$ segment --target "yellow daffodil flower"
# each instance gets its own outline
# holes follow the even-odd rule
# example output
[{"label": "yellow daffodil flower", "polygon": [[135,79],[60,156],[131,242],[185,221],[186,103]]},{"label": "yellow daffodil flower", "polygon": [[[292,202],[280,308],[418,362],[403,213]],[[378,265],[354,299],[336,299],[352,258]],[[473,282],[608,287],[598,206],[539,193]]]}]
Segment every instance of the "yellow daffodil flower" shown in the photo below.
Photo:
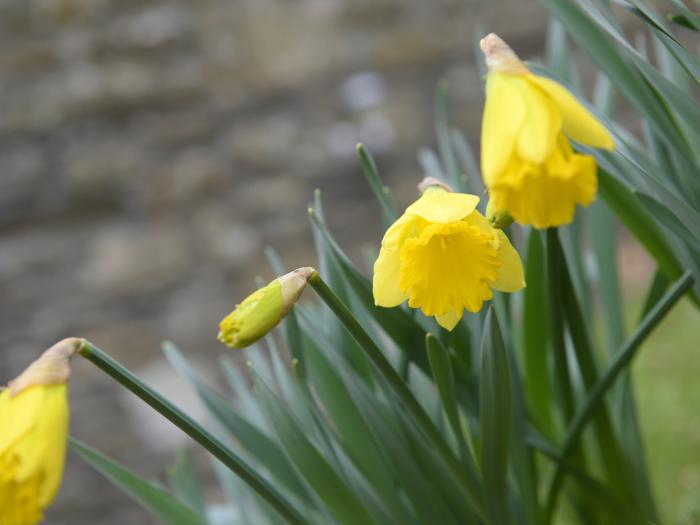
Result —
[{"label": "yellow daffodil flower", "polygon": [[220,323],[219,341],[232,348],[243,348],[250,345],[264,336],[278,324],[286,315],[302,294],[310,277],[315,270],[309,267],[304,267],[279,277],[264,287],[257,290],[245,299],[227,316]]},{"label": "yellow daffodil flower", "polygon": [[66,339],[49,349],[6,388],[0,392],[0,525],[33,525],[42,520],[44,509],[50,504],[58,490],[63,473],[69,417],[67,397],[67,382],[69,374],[69,358],[74,352],[77,339]]},{"label": "yellow daffodil flower", "polygon": [[532,74],[505,42],[493,33],[481,40],[481,48],[485,55],[489,71],[487,78],[486,103],[483,117],[481,155],[483,177],[496,212],[507,212],[518,222],[541,228],[558,226],[573,221],[576,204],[586,206],[594,200],[597,190],[596,162],[592,156],[578,153],[573,150],[569,139],[592,147],[610,150],[614,149],[614,142],[607,129],[561,85],[552,80]]},{"label": "yellow daffodil flower", "polygon": [[384,307],[394,307],[406,300],[411,308],[420,308],[426,316],[434,316],[439,324],[451,331],[461,318],[464,310],[475,312],[480,310],[484,301],[493,298],[492,290],[513,292],[525,287],[522,261],[503,231],[494,229],[476,207],[480,198],[474,195],[448,192],[444,187],[430,186],[387,231],[383,239],[379,256],[374,265],[373,292],[376,305]]}]

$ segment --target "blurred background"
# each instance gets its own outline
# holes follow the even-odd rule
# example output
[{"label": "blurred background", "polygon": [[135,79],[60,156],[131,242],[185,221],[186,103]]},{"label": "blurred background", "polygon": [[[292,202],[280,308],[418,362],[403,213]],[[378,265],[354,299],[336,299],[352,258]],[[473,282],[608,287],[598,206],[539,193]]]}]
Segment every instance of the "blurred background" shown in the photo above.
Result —
[{"label": "blurred background", "polygon": [[[451,120],[477,147],[483,98],[482,81],[474,60],[474,42],[480,27],[500,33],[526,59],[542,55],[548,16],[535,0],[295,0],[203,0],[198,2],[125,0],[0,0],[0,373],[2,383],[16,374],[44,349],[65,336],[86,336],[196,414],[202,414],[187,385],[178,379],[159,353],[162,340],[173,340],[214,383],[217,358],[230,352],[216,341],[217,323],[254,285],[254,276],[273,277],[262,252],[267,244],[277,248],[289,269],[313,263],[306,209],[316,187],[322,189],[328,221],[348,252],[357,259],[363,243],[377,244],[382,234],[377,206],[359,168],[354,145],[361,140],[375,156],[382,176],[402,208],[412,200],[421,172],[415,153],[422,145],[434,146],[433,117],[435,85],[443,77],[450,85]],[[698,347],[697,313],[684,303],[654,336],[638,362],[641,411],[662,506],[674,516],[689,516],[700,493],[700,419],[696,410],[700,389],[688,361],[700,366],[700,357],[687,354]],[[72,434],[143,474],[157,479],[172,464],[177,450],[187,444],[183,437],[90,365],[76,359],[71,387]],[[63,488],[45,523],[54,525],[156,523],[150,517],[71,453]],[[634,319],[653,265],[623,231],[620,236],[630,320]]]}]

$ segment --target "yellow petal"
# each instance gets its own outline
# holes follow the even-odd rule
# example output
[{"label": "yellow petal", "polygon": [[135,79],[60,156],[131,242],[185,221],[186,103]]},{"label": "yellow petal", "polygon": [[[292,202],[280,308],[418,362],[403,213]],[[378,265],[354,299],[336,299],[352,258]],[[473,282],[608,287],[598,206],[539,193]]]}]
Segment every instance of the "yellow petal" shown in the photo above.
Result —
[{"label": "yellow petal", "polygon": [[43,468],[44,476],[39,494],[39,501],[42,506],[47,506],[54,498],[60,485],[64,468],[69,418],[67,398],[67,385],[51,385],[46,388],[44,406],[42,410],[44,414],[51,414],[51,417],[43,417],[37,429],[37,442],[46,444],[42,451],[45,456],[45,462]]},{"label": "yellow petal", "polygon": [[446,223],[460,220],[471,213],[476,207],[479,202],[479,197],[469,194],[447,192],[442,188],[433,186],[427,189],[420,198],[406,209],[406,215],[417,216],[422,218],[432,223]]},{"label": "yellow petal", "polygon": [[405,213],[391,225],[384,235],[381,244],[384,247],[395,249],[399,249],[405,240],[410,236],[417,235],[418,223],[420,219]]},{"label": "yellow petal", "polygon": [[550,79],[529,74],[526,78],[544,91],[553,99],[563,114],[564,119],[563,129],[567,136],[573,140],[593,147],[610,150],[614,150],[614,141],[609,131],[596,117],[577,100],[575,96],[558,83]]},{"label": "yellow petal", "polygon": [[400,289],[400,261],[399,250],[390,248],[382,247],[379,256],[374,264],[373,287],[373,293],[375,305],[385,307],[393,307],[398,305],[407,299],[407,295]]},{"label": "yellow petal", "polygon": [[563,119],[561,112],[557,105],[539,89],[524,79],[530,77],[529,75],[518,79],[520,81],[517,85],[527,111],[527,115],[523,121],[518,134],[517,149],[518,155],[523,159],[537,164],[545,162],[557,145],[557,139],[562,129]]},{"label": "yellow petal", "polygon": [[446,313],[446,314],[434,316],[439,325],[449,331],[452,331],[462,317],[462,313],[461,309],[459,312],[453,310]]},{"label": "yellow petal", "polygon": [[53,500],[61,481],[64,465],[68,427],[67,385],[63,384],[36,385],[25,388],[14,397],[8,389],[0,394],[0,448],[0,523],[34,524],[41,520],[44,508]]},{"label": "yellow petal", "polygon": [[0,452],[8,449],[17,441],[33,429],[35,423],[34,419],[26,415],[36,413],[42,399],[38,388],[29,388],[23,396],[10,397],[10,389],[5,389],[0,392]]},{"label": "yellow petal", "polygon": [[498,234],[499,246],[497,256],[501,263],[496,280],[491,285],[492,289],[504,292],[515,292],[525,287],[525,282],[523,265],[520,257],[508,238],[502,230],[498,230]]},{"label": "yellow petal", "polygon": [[481,140],[481,153],[482,175],[487,186],[492,185],[498,176],[505,168],[515,147],[519,131],[526,115],[526,111],[522,97],[519,93],[516,84],[520,81],[518,76],[501,73],[491,73],[487,76],[486,91],[486,100],[483,117]]}]

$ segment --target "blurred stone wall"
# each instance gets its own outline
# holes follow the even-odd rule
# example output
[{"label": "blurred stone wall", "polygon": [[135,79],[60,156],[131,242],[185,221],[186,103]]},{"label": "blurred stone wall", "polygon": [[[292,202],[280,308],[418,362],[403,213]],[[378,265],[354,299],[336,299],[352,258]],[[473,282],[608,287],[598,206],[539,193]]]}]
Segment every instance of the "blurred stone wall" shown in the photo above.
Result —
[{"label": "blurred stone wall", "polygon": [[[378,212],[355,158],[355,143],[362,140],[376,156],[383,177],[404,207],[412,196],[421,173],[414,155],[419,146],[433,145],[433,102],[435,83],[442,77],[450,82],[453,122],[477,143],[482,101],[481,80],[473,59],[476,25],[499,32],[527,57],[541,51],[547,18],[535,0],[203,0],[197,1],[89,0],[0,0],[0,382],[9,379],[52,342],[69,335],[87,337],[197,412],[190,395],[160,356],[160,341],[171,338],[206,371],[226,350],[215,341],[218,320],[252,287],[255,275],[272,277],[262,253],[268,243],[279,250],[289,268],[313,263],[306,212],[314,188],[322,188],[330,224],[348,251],[357,256],[359,244],[380,239]],[[73,434],[146,475],[160,476],[182,442],[168,427],[87,363],[76,360],[71,388]],[[154,523],[145,513],[71,453],[64,485],[46,523],[56,525]]]}]

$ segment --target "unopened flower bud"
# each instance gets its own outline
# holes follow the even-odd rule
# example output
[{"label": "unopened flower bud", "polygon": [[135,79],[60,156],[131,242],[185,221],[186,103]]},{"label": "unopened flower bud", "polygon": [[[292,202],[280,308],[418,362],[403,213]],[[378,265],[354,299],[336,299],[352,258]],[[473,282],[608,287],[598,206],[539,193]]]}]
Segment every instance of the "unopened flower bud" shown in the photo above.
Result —
[{"label": "unopened flower bud", "polygon": [[486,217],[489,222],[493,228],[499,229],[503,229],[511,225],[515,221],[507,210],[496,210],[492,200],[490,200],[487,205],[486,212]]},{"label": "unopened flower bud", "polygon": [[278,278],[251,294],[238,305],[235,310],[223,319],[220,323],[219,341],[232,348],[243,348],[250,345],[264,336],[280,322],[298,300],[315,270],[310,267],[302,267]]}]

